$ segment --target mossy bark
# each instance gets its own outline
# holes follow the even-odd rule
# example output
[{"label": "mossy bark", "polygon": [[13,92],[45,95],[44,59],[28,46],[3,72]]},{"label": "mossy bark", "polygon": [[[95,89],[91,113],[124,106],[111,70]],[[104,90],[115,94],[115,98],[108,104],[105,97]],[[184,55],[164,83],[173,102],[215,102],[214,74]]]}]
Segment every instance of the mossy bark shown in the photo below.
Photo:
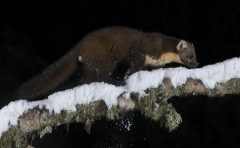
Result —
[{"label": "mossy bark", "polygon": [[228,94],[240,94],[240,79],[235,78],[228,81],[228,82],[216,84],[216,87],[212,89],[206,89],[200,80],[196,80],[189,78],[184,85],[180,86],[176,88],[173,87],[170,79],[165,79],[161,85],[157,88],[150,88],[146,90],[147,95],[140,98],[138,94],[132,93],[129,99],[122,96],[118,96],[118,106],[114,106],[110,109],[108,109],[104,101],[98,101],[85,105],[76,104],[76,112],[61,111],[59,114],[51,113],[46,109],[41,109],[37,108],[31,109],[26,113],[23,114],[19,119],[19,123],[17,126],[13,126],[6,132],[2,136],[0,140],[0,147],[8,148],[13,147],[26,147],[27,143],[25,139],[30,136],[33,131],[38,131],[41,138],[46,134],[52,132],[52,128],[64,124],[68,124],[74,122],[80,122],[85,123],[85,130],[90,132],[91,128],[91,125],[94,121],[104,117],[110,120],[113,120],[118,117],[120,113],[130,110],[140,110],[146,117],[156,121],[160,121],[160,125],[164,125],[171,131],[177,128],[182,120],[180,114],[177,113],[175,109],[172,105],[168,103],[168,99],[174,96],[184,97],[190,95],[205,95],[210,97],[221,96]]}]

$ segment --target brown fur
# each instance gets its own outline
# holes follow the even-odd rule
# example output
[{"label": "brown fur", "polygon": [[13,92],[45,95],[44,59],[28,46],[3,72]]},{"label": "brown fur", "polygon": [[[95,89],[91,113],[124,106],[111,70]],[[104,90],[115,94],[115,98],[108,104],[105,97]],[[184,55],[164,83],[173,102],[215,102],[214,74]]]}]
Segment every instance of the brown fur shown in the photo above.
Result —
[{"label": "brown fur", "polygon": [[87,35],[71,50],[59,60],[48,67],[41,73],[35,77],[29,80],[29,81],[19,88],[18,93],[22,99],[30,99],[48,92],[63,82],[74,72],[80,69],[81,76],[79,79],[78,85],[93,82],[104,82],[119,85],[123,84],[123,81],[113,78],[114,72],[119,65],[123,65],[127,67],[126,76],[128,76],[135,72],[140,70],[147,66],[160,67],[164,66],[166,63],[175,62],[183,64],[189,67],[195,67],[197,64],[194,48],[192,44],[186,41],[170,37],[157,33],[146,33],[133,29],[121,27],[109,27],[92,32]]}]

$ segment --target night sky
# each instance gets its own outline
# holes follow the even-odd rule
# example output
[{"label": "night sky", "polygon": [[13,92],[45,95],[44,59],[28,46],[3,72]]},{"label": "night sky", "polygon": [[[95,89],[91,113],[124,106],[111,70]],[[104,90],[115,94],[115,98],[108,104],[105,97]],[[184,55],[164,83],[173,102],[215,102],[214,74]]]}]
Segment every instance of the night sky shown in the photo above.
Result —
[{"label": "night sky", "polygon": [[[187,40],[193,42],[199,63],[199,67],[223,61],[230,58],[240,56],[240,0],[234,0],[151,0],[140,0],[136,1],[126,0],[117,1],[113,0],[80,0],[77,2],[67,2],[62,0],[45,2],[43,1],[24,1],[0,0],[0,107],[6,105],[12,100],[16,99],[14,93],[17,87],[34,75],[40,72],[47,66],[61,57],[89,32],[105,27],[112,26],[123,26],[137,29],[149,32],[159,32],[163,34]],[[182,115],[183,122],[178,129],[170,133],[164,127],[160,127],[159,124],[147,119],[138,112],[130,112],[121,119],[109,122],[103,119],[94,123],[91,134],[87,134],[83,129],[84,125],[74,124],[70,127],[70,133],[66,132],[65,127],[60,127],[59,130],[54,131],[54,136],[48,135],[41,140],[37,139],[32,145],[38,147],[66,147],[76,143],[80,147],[137,147],[141,146],[150,147],[210,147],[240,147],[240,143],[239,139],[240,135],[240,105],[239,96],[230,95],[220,98],[210,98],[202,96],[195,97],[173,98],[169,101],[175,106],[177,111]],[[132,128],[128,132],[121,124],[124,120],[133,122]]]}]

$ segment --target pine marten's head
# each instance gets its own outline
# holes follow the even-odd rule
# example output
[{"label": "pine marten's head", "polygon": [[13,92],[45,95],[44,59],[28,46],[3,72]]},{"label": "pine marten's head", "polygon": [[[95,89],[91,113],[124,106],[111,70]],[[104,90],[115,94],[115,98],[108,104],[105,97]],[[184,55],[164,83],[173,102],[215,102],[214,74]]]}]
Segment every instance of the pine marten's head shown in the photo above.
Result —
[{"label": "pine marten's head", "polygon": [[176,47],[179,53],[179,56],[181,61],[185,66],[190,67],[197,67],[199,63],[198,63],[196,58],[195,51],[193,44],[189,42],[182,40],[178,43],[177,47]]}]

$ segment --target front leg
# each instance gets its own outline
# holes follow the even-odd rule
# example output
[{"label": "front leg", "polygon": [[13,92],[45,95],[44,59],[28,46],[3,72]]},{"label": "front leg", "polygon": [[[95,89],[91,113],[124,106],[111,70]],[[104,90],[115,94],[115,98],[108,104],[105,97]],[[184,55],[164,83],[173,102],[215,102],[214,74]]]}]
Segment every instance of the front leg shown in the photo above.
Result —
[{"label": "front leg", "polygon": [[124,80],[125,79],[129,78],[127,77],[134,73],[140,70],[144,67],[146,57],[145,54],[144,54],[141,52],[136,50],[132,50],[132,52],[131,50],[128,56],[130,67],[125,74]]}]

